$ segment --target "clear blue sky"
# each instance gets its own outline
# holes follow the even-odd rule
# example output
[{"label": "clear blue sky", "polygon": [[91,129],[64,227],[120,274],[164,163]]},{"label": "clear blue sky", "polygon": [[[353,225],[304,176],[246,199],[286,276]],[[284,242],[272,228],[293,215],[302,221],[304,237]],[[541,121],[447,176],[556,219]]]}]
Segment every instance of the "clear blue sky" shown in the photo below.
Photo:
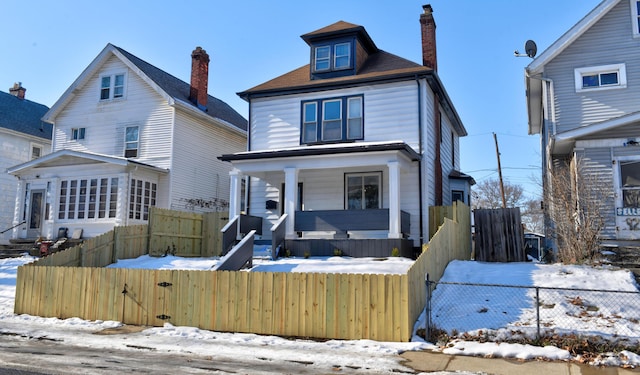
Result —
[{"label": "clear blue sky", "polygon": [[534,197],[540,190],[532,177],[540,174],[539,137],[527,135],[527,115],[525,105],[524,68],[531,60],[525,57],[515,58],[512,53],[517,49],[523,52],[526,39],[534,39],[540,53],[598,4],[601,0],[376,0],[326,0],[313,6],[310,2],[297,0],[256,0],[216,1],[212,0],[152,1],[113,0],[108,2],[31,0],[27,1],[3,1],[0,21],[4,29],[0,40],[0,91],[7,92],[14,82],[21,82],[27,90],[27,99],[51,106],[109,42],[188,82],[190,78],[190,52],[199,45],[211,55],[209,91],[247,117],[248,105],[235,94],[308,63],[310,49],[299,36],[341,20],[364,26],[379,48],[421,64],[420,26],[418,20],[424,3],[432,5],[437,26],[438,72],[469,134],[461,142],[461,169],[479,181],[498,176],[493,132],[497,133],[504,179],[511,183],[523,185],[528,196]]}]

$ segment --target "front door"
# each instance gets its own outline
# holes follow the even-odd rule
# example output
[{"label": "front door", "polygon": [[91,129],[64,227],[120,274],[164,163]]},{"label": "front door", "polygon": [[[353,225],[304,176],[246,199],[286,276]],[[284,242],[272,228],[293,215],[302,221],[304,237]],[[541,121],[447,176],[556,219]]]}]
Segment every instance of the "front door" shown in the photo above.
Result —
[{"label": "front door", "polygon": [[41,236],[42,223],[45,218],[45,203],[44,205],[45,189],[39,189],[37,190],[32,190],[30,196],[30,204],[29,213],[27,219],[27,229],[28,227],[27,236],[29,238],[33,238]]}]

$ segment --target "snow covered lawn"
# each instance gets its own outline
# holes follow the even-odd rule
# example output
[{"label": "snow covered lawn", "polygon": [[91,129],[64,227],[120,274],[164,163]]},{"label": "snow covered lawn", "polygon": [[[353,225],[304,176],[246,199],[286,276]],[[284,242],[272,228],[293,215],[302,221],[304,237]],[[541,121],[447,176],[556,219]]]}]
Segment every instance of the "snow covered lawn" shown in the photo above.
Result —
[{"label": "snow covered lawn", "polygon": [[[108,328],[121,326],[120,322],[90,321],[73,318],[64,320],[13,314],[16,274],[18,266],[31,262],[35,259],[26,255],[19,258],[0,259],[0,333],[14,333],[28,337],[44,337],[63,340],[68,344],[121,349],[127,345],[152,345],[160,350],[175,351],[186,351],[197,354],[206,354],[212,350],[232,350],[240,341],[245,346],[253,346],[260,349],[259,356],[277,359],[281,354],[277,351],[285,347],[292,353],[296,351],[326,356],[326,360],[336,362],[337,350],[355,357],[381,358],[372,368],[383,372],[397,371],[402,368],[391,356],[409,350],[431,350],[460,355],[475,355],[526,359],[539,358],[570,360],[580,360],[564,349],[551,346],[542,347],[516,344],[456,340],[439,347],[414,336],[414,342],[406,343],[374,342],[370,340],[313,342],[308,340],[291,340],[247,334],[219,333],[188,327],[177,327],[170,324],[125,335],[96,336],[92,333]],[[470,261],[453,261],[448,267],[441,281],[489,284],[501,284],[590,289],[636,290],[635,282],[628,271],[605,267],[546,265],[531,263],[486,263]],[[287,258],[275,261],[255,259],[253,271],[278,272],[347,272],[370,273],[404,273],[413,263],[405,258],[363,259],[330,257],[318,259]],[[481,291],[461,295],[459,290],[439,288],[433,298],[456,301],[460,321],[470,330],[489,330],[498,323],[488,314],[478,312],[477,306],[499,310],[504,306],[523,303],[497,293],[490,301],[478,301]],[[211,269],[217,260],[209,258],[181,258],[170,256],[159,258],[145,256],[132,260],[122,260],[110,267],[182,269]],[[613,320],[608,331],[598,328],[604,335],[615,335],[624,328],[628,337],[635,336],[635,340],[640,340],[640,310],[634,305],[618,307],[621,319]],[[605,353],[591,363],[619,366],[640,366],[640,355],[626,351],[619,353]],[[580,334],[590,319],[563,319],[555,322],[554,329]],[[512,328],[496,331],[504,339],[512,333]],[[424,327],[424,312],[416,324],[416,328]],[[561,308],[573,308],[564,303]],[[529,299],[525,292],[520,297]],[[476,318],[482,313],[482,319]]]}]

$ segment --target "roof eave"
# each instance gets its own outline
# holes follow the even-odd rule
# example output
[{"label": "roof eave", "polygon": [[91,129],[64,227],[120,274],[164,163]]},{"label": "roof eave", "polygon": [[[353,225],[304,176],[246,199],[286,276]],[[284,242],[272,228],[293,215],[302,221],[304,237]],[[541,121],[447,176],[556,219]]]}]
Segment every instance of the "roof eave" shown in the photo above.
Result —
[{"label": "roof eave", "polygon": [[603,16],[621,0],[604,0],[577,23],[546,49],[526,67],[532,75],[542,73],[545,65],[563,51]]},{"label": "roof eave", "polygon": [[220,126],[238,134],[247,137],[247,131],[243,130],[232,124],[228,122],[217,117],[212,116],[195,107],[191,104],[179,99],[175,99],[170,105],[183,110],[207,122],[219,125]]}]

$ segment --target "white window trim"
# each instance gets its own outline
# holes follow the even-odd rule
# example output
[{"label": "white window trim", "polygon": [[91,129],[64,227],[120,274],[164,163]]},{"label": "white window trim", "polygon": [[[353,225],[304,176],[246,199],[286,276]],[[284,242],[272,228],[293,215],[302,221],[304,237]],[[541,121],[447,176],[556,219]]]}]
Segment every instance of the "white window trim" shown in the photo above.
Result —
[{"label": "white window trim", "polygon": [[640,14],[638,14],[638,10],[637,3],[640,1],[636,0],[630,0],[631,16],[631,20],[632,34],[634,38],[640,38],[640,34],[639,23],[638,21],[640,17]]},{"label": "white window trim", "polygon": [[[140,156],[140,133],[141,129],[140,126],[136,125],[130,125],[132,126],[127,126],[125,127],[124,138],[124,151],[123,156],[127,158],[126,154],[128,150],[134,150],[134,148],[128,148],[128,145],[131,144],[135,143],[136,145],[135,149],[136,151],[136,156],[130,158],[139,158]],[[128,141],[127,138],[127,129],[129,129],[130,128],[136,128],[137,130],[137,137],[135,141]]]},{"label": "white window trim", "polygon": [[[624,63],[621,64],[613,64],[589,67],[576,68],[574,71],[575,88],[576,92],[583,92],[603,90],[627,88],[626,67]],[[585,88],[582,85],[582,77],[586,75],[590,75],[606,73],[612,73],[614,72],[618,74],[618,85],[609,85]]]},{"label": "white window trim", "polygon": [[[333,46],[333,69],[336,70],[340,70],[351,69],[351,49],[352,45],[349,41],[344,43],[338,43]],[[339,57],[347,57],[348,61],[348,62],[347,66],[337,67],[337,61]],[[337,54],[337,50],[339,46],[347,46],[347,51],[348,51],[346,55],[339,55]]]},{"label": "white window trim", "polygon": [[44,145],[37,143],[32,142],[30,143],[29,160],[33,160],[35,159],[34,157],[33,150],[36,148],[40,150],[40,155],[37,157],[41,157],[44,156]]},{"label": "white window trim", "polygon": [[[100,102],[107,102],[115,100],[121,100],[125,98],[127,93],[127,76],[126,72],[119,72],[115,73],[109,74],[104,74],[100,75],[98,84],[99,84],[98,94],[98,98]],[[121,74],[123,77],[123,91],[122,96],[115,98],[114,96],[116,76],[120,76]],[[104,99],[101,98],[102,88],[102,79],[105,77],[110,77],[109,97]]]},{"label": "white window trim", "polygon": [[[321,46],[317,46],[314,48],[314,52],[313,71],[318,72],[323,72],[330,71],[332,68],[332,50],[331,45],[323,45]],[[327,48],[329,52],[329,53],[328,57],[320,59],[320,60],[324,61],[325,59],[328,63],[328,67],[324,69],[318,69],[317,64],[318,60],[318,51],[323,48]]]},{"label": "white window trim", "polygon": [[72,128],[71,131],[71,140],[73,140],[77,141],[84,140],[86,137],[86,128],[82,127],[77,127],[79,128]]}]

